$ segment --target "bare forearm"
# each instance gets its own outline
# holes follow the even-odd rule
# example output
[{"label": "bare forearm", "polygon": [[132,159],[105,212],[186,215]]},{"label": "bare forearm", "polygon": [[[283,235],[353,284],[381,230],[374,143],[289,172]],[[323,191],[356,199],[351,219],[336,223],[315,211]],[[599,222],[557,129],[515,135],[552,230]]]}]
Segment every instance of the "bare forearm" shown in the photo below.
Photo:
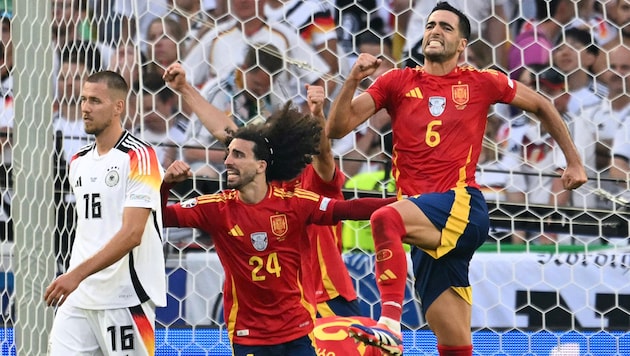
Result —
[{"label": "bare forearm", "polygon": [[227,135],[225,131],[228,128],[234,130],[237,128],[233,121],[228,118],[226,114],[207,101],[201,95],[195,88],[188,84],[181,91],[182,97],[196,115],[207,130],[219,141],[224,142]]},{"label": "bare forearm", "polygon": [[341,138],[350,132],[354,128],[349,125],[349,119],[352,115],[352,107],[351,103],[359,83],[360,82],[349,77],[344,83],[338,95],[333,102],[330,109],[326,126],[326,135],[330,138]]},{"label": "bare forearm", "polygon": [[142,231],[125,231],[121,230],[97,253],[72,270],[72,273],[78,274],[82,280],[110,266],[118,261],[131,252],[134,248],[140,244],[142,235]]}]

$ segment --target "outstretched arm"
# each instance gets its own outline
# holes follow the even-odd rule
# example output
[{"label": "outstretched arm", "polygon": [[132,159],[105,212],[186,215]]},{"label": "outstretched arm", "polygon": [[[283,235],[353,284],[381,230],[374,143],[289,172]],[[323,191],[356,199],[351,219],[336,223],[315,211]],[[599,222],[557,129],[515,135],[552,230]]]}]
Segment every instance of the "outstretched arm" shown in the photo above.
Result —
[{"label": "outstretched arm", "polygon": [[347,200],[337,200],[333,207],[333,213],[332,215],[335,222],[342,220],[368,220],[373,212],[379,208],[397,201],[397,197],[392,197],[388,198],[362,198]]},{"label": "outstretched arm", "polygon": [[564,188],[569,190],[577,188],[587,181],[586,172],[579,154],[571,138],[567,127],[560,115],[552,103],[541,95],[524,85],[517,85],[517,93],[511,104],[516,106],[522,109],[533,113],[542,123],[546,129],[557,143],[561,149],[567,161],[567,166],[562,175],[562,181]]},{"label": "outstretched arm", "polygon": [[166,83],[173,89],[180,94],[196,115],[207,130],[219,141],[224,142],[227,136],[226,129],[236,130],[237,126],[226,114],[204,99],[197,89],[187,82],[184,69],[179,63],[174,63],[167,68],[163,77]]},{"label": "outstretched arm", "polygon": [[366,93],[362,93],[356,97],[354,96],[360,82],[367,77],[374,73],[381,63],[382,60],[368,54],[362,53],[358,57],[342,87],[339,94],[333,101],[326,126],[326,135],[330,138],[341,138],[347,134],[375,113],[375,104],[371,96]]}]

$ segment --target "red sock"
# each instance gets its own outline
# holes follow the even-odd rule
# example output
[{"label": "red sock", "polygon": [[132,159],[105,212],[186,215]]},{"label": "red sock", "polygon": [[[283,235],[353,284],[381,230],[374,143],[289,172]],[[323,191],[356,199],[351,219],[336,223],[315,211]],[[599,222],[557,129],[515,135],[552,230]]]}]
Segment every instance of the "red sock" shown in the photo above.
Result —
[{"label": "red sock", "polygon": [[440,356],[472,356],[473,345],[461,346],[448,346],[438,345],[437,347]]},{"label": "red sock", "polygon": [[400,321],[402,314],[402,305],[406,286],[407,268],[406,252],[405,252],[402,244],[402,240],[406,234],[406,230],[401,217],[397,210],[391,207],[385,206],[374,212],[371,217],[371,226],[375,245],[376,257],[375,273],[378,287],[381,297],[381,304],[382,306],[381,315],[396,320]]}]

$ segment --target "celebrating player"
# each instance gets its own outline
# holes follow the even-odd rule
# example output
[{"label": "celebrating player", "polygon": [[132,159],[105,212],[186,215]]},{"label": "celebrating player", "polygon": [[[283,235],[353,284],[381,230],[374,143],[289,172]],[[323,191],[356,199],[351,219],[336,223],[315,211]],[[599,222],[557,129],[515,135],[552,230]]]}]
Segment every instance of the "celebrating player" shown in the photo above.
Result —
[{"label": "celebrating player", "polygon": [[402,242],[413,244],[412,259],[416,279],[415,287],[422,300],[422,307],[429,325],[436,336],[440,355],[472,355],[471,324],[471,290],[468,277],[468,266],[474,252],[487,238],[489,223],[487,206],[475,180],[475,170],[481,150],[487,115],[490,106],[496,102],[509,103],[534,114],[540,119],[564,153],[568,164],[561,178],[565,189],[574,189],[586,182],[586,174],[580,158],[563,121],[550,102],[532,90],[511,80],[503,74],[493,70],[481,71],[466,66],[460,67],[456,63],[469,42],[470,22],[464,14],[445,2],[438,2],[428,17],[423,39],[424,67],[393,69],[379,77],[367,91],[353,98],[357,85],[376,70],[382,60],[362,53],[354,65],[330,111],[326,129],[331,138],[341,138],[377,111],[385,107],[391,117],[393,134],[393,171],[400,200],[375,212],[371,218],[376,254],[376,276],[382,300],[382,310],[378,327],[350,326],[350,332],[359,340],[376,345],[393,354],[402,354],[400,323],[407,268]]},{"label": "celebrating player", "polygon": [[315,315],[313,283],[309,278],[312,268],[311,241],[307,234],[308,224],[332,225],[343,219],[360,219],[369,217],[373,211],[394,200],[366,198],[347,201],[330,199],[300,188],[291,191],[269,184],[273,181],[287,181],[296,177],[310,161],[310,156],[318,153],[321,127],[313,116],[299,113],[288,104],[268,118],[268,123],[253,124],[240,128],[227,137],[226,160],[228,190],[215,194],[205,195],[177,204],[165,206],[171,184],[187,179],[191,174],[189,166],[178,160],[167,169],[162,187],[162,200],[165,226],[194,227],[205,231],[212,236],[226,276],[223,290],[225,319],[235,355],[315,355],[311,334]]}]

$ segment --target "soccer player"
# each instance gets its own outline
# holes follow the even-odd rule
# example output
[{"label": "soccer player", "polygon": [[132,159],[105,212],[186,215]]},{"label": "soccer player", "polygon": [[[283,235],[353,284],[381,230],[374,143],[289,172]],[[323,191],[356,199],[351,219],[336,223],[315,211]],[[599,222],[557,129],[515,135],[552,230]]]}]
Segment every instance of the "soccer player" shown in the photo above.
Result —
[{"label": "soccer player", "polygon": [[80,101],[85,132],[94,136],[95,142],[82,148],[70,159],[69,180],[77,200],[77,228],[68,272],[55,279],[45,291],[44,299],[48,306],[58,306],[50,336],[50,355],[93,354],[153,355],[155,347],[154,323],[156,306],[166,306],[166,279],[161,237],[162,219],[159,189],[164,173],[153,148],[123,129],[121,120],[125,110],[128,85],[119,74],[107,70],[90,75],[83,85]]},{"label": "soccer player", "polygon": [[228,190],[215,194],[205,195],[177,204],[166,206],[169,190],[172,184],[185,180],[192,174],[186,162],[177,161],[167,169],[162,187],[162,201],[165,226],[190,227],[198,228],[213,236],[216,250],[225,271],[224,298],[224,311],[229,335],[235,356],[258,355],[316,355],[311,336],[315,316],[313,282],[309,279],[312,272],[311,241],[307,233],[308,224],[332,225],[343,219],[359,219],[369,217],[374,210],[394,200],[367,198],[346,201],[331,199],[303,189],[287,190],[269,183],[273,181],[288,181],[295,178],[309,162],[310,156],[317,153],[322,129],[314,117],[291,108],[289,104],[272,114],[267,123],[252,124],[240,128],[227,137],[226,160]]},{"label": "soccer player", "polygon": [[470,33],[470,22],[464,14],[445,2],[438,2],[427,19],[423,41],[424,67],[393,69],[380,76],[366,91],[354,97],[355,90],[361,81],[376,70],[382,60],[366,54],[360,55],[347,78],[339,95],[333,102],[327,124],[328,135],[332,138],[342,137],[377,111],[385,107],[392,119],[393,141],[393,169],[399,201],[376,211],[371,218],[376,254],[376,275],[382,302],[382,310],[378,327],[352,326],[349,331],[359,340],[376,345],[395,355],[401,354],[400,325],[407,267],[402,242],[413,244],[412,255],[415,284],[427,322],[436,336],[440,355],[472,355],[471,320],[471,291],[468,275],[469,263],[475,250],[487,239],[489,227],[487,206],[475,180],[475,170],[481,150],[488,110],[495,102],[510,103],[537,116],[564,152],[567,162],[562,178],[564,189],[574,189],[586,182],[586,174],[579,155],[561,118],[550,102],[532,90],[493,70],[480,71],[468,66],[457,66],[458,59],[468,44]]},{"label": "soccer player", "polygon": [[[312,251],[313,257],[313,273],[309,276],[315,284],[315,288],[318,316],[328,316],[332,315],[349,316],[361,315],[355,289],[346,266],[341,256],[342,243],[341,238],[341,221],[333,226],[308,225],[308,233],[315,240]],[[319,153],[312,156],[312,161],[297,178],[289,182],[273,182],[289,190],[298,187],[335,199],[343,199],[342,187],[346,178],[335,163],[331,148],[330,141],[325,135],[321,135],[318,149]],[[175,63],[167,68],[165,78],[169,86],[179,92],[207,130],[217,139],[223,143],[226,139],[226,129],[237,130],[237,124],[215,106],[204,100],[198,91],[187,82],[184,70],[180,64]],[[321,127],[325,125],[323,110],[325,92],[323,87],[307,85],[307,101],[310,111],[318,120]],[[271,55],[251,46],[246,58],[264,58]],[[240,100],[233,100],[233,104],[228,107],[238,108]],[[248,89],[249,81],[244,80],[244,89]],[[259,70],[266,71],[262,66]],[[261,51],[257,56],[256,51]]]},{"label": "soccer player", "polygon": [[[360,309],[353,283],[341,254],[342,250],[342,225],[340,221],[331,226],[325,226],[312,224],[307,227],[308,235],[314,240],[312,249],[313,261],[313,270],[312,279],[315,284],[315,289],[318,317],[335,316],[355,316],[360,315]],[[289,182],[280,183],[286,189],[292,190],[296,187],[312,191],[321,195],[340,200],[344,199],[342,188],[345,180],[345,176],[336,165],[333,155],[330,140],[322,133],[319,145],[319,153],[313,156],[312,161],[297,178]],[[326,98],[324,87],[307,85],[307,103],[311,112],[323,129],[325,125],[325,118],[323,112],[323,106]],[[272,124],[271,119],[267,123]]]}]

